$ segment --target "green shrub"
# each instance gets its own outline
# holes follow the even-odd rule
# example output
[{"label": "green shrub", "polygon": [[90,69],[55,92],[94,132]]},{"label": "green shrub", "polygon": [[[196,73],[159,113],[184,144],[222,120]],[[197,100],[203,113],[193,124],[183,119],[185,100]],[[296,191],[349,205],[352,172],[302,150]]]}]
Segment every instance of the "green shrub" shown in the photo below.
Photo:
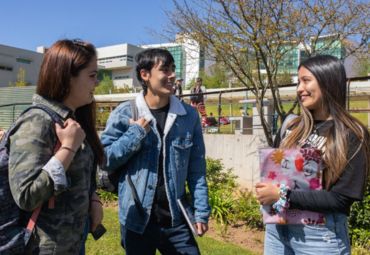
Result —
[{"label": "green shrub", "polygon": [[110,192],[105,191],[101,189],[98,189],[97,192],[98,193],[101,200],[105,203],[109,203],[118,201],[118,194]]},{"label": "green shrub", "polygon": [[209,201],[211,208],[211,216],[220,225],[222,233],[225,233],[229,224],[232,222],[233,216],[233,210],[234,200],[233,193],[237,185],[236,180],[236,176],[232,174],[231,169],[224,170],[224,167],[220,160],[216,159],[207,158],[207,180],[209,188]]},{"label": "green shrub", "polygon": [[209,193],[209,201],[211,208],[211,217],[216,220],[217,223],[220,224],[221,229],[221,233],[226,233],[227,229],[227,227],[231,224],[234,217],[233,214],[233,205],[235,201],[231,195],[227,193],[222,192],[222,190],[214,190]]},{"label": "green shrub", "polygon": [[237,182],[237,176],[233,174],[231,169],[225,170],[223,165],[220,160],[216,159],[207,158],[207,179],[209,187],[209,200],[211,208],[211,217],[222,226],[221,231],[226,232],[228,225],[242,220],[248,227],[262,229],[263,225],[258,203],[252,192],[248,191],[240,191]]},{"label": "green shrub", "polygon": [[247,190],[244,190],[239,193],[233,207],[234,215],[236,221],[242,221],[250,228],[254,228],[262,230],[264,226],[263,223],[260,210],[260,205],[259,203],[252,192]]},{"label": "green shrub", "polygon": [[219,159],[214,159],[208,158],[206,159],[207,167],[207,173],[206,175],[209,188],[212,192],[216,190],[220,190],[230,192],[234,191],[235,189],[238,185],[236,179],[237,181],[237,176],[232,173],[232,169],[229,169],[225,170],[223,165]]},{"label": "green shrub", "polygon": [[370,250],[370,181],[369,179],[366,189],[363,201],[354,203],[352,206],[350,215],[349,220],[349,226],[351,242],[354,247],[363,248],[368,251]]}]

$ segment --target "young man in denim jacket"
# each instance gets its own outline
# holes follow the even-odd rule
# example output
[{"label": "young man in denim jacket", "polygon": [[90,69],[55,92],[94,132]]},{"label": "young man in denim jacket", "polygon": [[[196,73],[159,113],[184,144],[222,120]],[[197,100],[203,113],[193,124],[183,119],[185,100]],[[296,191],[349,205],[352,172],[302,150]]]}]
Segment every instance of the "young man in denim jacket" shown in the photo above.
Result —
[{"label": "young man in denim jacket", "polygon": [[106,165],[105,170],[109,172],[121,171],[119,182],[119,218],[121,226],[121,242],[127,254],[155,254],[157,248],[162,254],[199,254],[198,246],[184,218],[176,200],[185,196],[185,183],[187,182],[191,197],[194,210],[195,226],[198,235],[203,235],[208,229],[208,220],[210,212],[206,179],[205,150],[199,117],[194,108],[187,104],[179,101],[173,94],[173,85],[175,78],[175,68],[173,56],[166,50],[162,49],[148,49],[138,54],[136,58],[137,66],[137,76],[143,87],[143,92],[135,100],[139,119],[133,121],[130,102],[125,102],[118,106],[111,114],[101,138],[106,154]]}]

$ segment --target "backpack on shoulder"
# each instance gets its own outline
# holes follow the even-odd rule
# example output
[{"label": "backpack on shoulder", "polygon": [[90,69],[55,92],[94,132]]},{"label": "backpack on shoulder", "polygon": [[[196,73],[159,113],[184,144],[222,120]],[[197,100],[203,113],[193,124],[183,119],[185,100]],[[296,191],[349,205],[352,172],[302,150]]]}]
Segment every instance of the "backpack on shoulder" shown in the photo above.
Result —
[{"label": "backpack on shoulder", "polygon": [[[10,190],[8,172],[9,174],[9,138],[14,132],[18,125],[17,121],[15,121],[0,141],[0,220],[0,254],[4,255],[7,254],[24,254],[26,246],[36,223],[38,215],[41,209],[41,206],[34,210],[31,217],[26,227],[23,216],[28,213],[20,209],[15,202]],[[63,125],[60,117],[55,112],[43,105],[33,105],[22,112],[20,116],[32,109],[40,109],[49,114],[55,124],[56,123]]]},{"label": "backpack on shoulder", "polygon": [[[118,194],[118,184],[120,176],[122,172],[122,170],[118,170],[111,173],[107,173],[109,172],[103,170],[98,167],[97,172],[97,186],[103,190],[117,194]],[[138,120],[138,110],[136,106],[135,100],[129,100],[132,115],[132,119],[135,121]]]}]

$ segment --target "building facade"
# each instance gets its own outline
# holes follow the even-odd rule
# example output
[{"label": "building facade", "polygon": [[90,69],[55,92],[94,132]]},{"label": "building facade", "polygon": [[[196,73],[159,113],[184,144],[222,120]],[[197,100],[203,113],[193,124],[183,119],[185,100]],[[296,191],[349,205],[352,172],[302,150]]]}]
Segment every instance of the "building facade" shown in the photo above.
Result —
[{"label": "building facade", "polygon": [[[278,73],[286,73],[290,74],[292,78],[292,82],[297,82],[297,69],[300,63],[309,57],[310,53],[325,55],[329,55],[337,57],[339,59],[343,60],[346,71],[348,77],[354,76],[354,56],[346,56],[346,47],[340,40],[336,40],[332,35],[327,35],[317,38],[312,38],[310,43],[311,44],[305,47],[301,44],[295,44],[293,43],[285,45],[282,49],[285,53],[279,63]],[[312,41],[315,40],[315,43]]]},{"label": "building facade", "polygon": [[100,71],[100,75],[108,75],[112,79],[114,87],[121,88],[129,88],[135,91],[141,87],[136,77],[136,71],[135,73],[136,64],[134,59],[136,54],[144,49],[130,44],[120,44],[111,46],[97,48],[98,60],[98,66]]},{"label": "building facade", "polygon": [[14,86],[16,83],[26,85],[36,85],[38,79],[38,75],[41,64],[43,58],[43,54],[36,52],[0,44],[0,87]]},{"label": "building facade", "polygon": [[176,38],[174,43],[153,44],[149,45],[141,45],[142,48],[163,48],[168,50],[173,56],[175,61],[176,69],[176,77],[184,80],[184,85],[187,86],[199,76],[202,71],[206,71],[207,67],[213,63],[210,61],[206,61],[205,57],[205,53],[204,49],[200,46],[198,42],[182,34],[177,34]]}]

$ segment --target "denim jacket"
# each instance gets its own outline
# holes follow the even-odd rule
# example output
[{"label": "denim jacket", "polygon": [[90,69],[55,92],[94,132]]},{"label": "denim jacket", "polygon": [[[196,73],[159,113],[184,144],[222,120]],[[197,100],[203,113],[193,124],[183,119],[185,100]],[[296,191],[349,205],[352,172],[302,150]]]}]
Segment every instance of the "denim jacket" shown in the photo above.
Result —
[{"label": "denim jacket", "polygon": [[[149,220],[157,184],[159,159],[162,142],[156,126],[156,121],[149,109],[142,93],[136,99],[136,104],[138,111],[138,116],[150,121],[150,131],[146,132],[144,128],[136,124],[129,124],[129,120],[132,116],[130,102],[122,102],[111,114],[108,120],[106,128],[102,134],[101,139],[105,151],[106,159],[105,170],[109,172],[116,171],[121,171],[118,190],[119,196],[119,219],[121,224],[130,230],[139,233],[143,233]],[[185,183],[187,182],[192,199],[192,205],[194,209],[195,222],[207,223],[210,212],[208,201],[208,190],[206,178],[205,149],[199,117],[196,111],[189,105],[179,101],[175,96],[170,96],[170,107],[165,125],[163,141],[163,159],[165,186],[172,218],[172,226],[180,224],[182,220],[181,213],[176,200],[185,194]],[[136,189],[141,204],[145,210],[145,214],[140,214],[135,205],[131,189],[126,180],[130,176]]]}]

